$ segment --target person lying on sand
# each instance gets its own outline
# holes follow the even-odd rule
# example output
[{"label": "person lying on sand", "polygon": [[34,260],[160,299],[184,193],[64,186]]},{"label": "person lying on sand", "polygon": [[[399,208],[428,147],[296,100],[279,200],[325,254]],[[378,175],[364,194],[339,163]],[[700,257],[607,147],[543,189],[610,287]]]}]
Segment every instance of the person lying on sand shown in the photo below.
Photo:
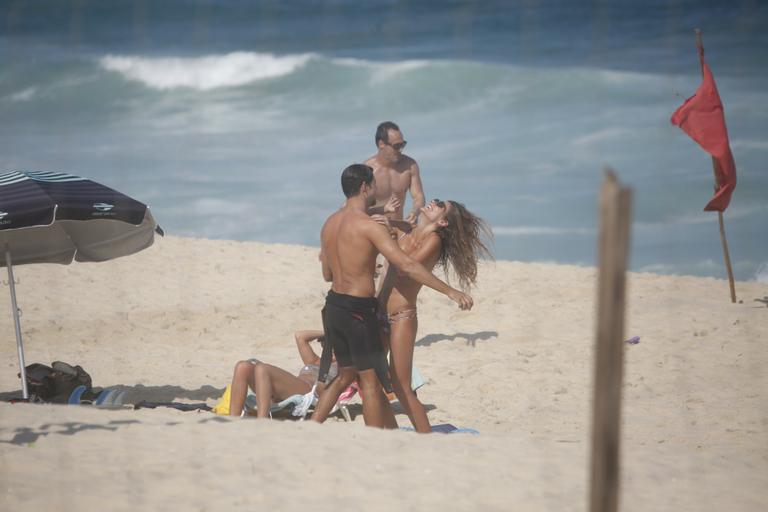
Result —
[{"label": "person lying on sand", "polygon": [[[268,418],[270,409],[273,402],[278,402],[297,394],[306,394],[310,392],[317,379],[319,370],[320,358],[314,351],[310,345],[312,341],[324,342],[324,332],[317,330],[299,330],[294,335],[299,353],[304,365],[296,376],[278,367],[252,359],[239,361],[235,366],[230,389],[230,416],[240,416],[244,405],[249,388],[254,392],[257,404],[257,418]],[[329,373],[335,376],[336,370],[334,362]]]},{"label": "person lying on sand", "polygon": [[[398,236],[398,244],[402,251],[430,271],[438,262],[447,273],[450,268],[457,277],[461,288],[467,290],[475,283],[477,272],[477,261],[480,256],[493,257],[481,237],[492,238],[491,231],[484,221],[467,210],[463,204],[453,201],[443,201],[436,199],[421,209],[417,227]],[[388,265],[379,294],[380,311],[386,312],[383,324],[389,326],[390,374],[395,394],[417,432],[432,432],[423,404],[418,399],[411,386],[414,347],[418,325],[416,304],[418,294],[422,287],[420,283],[399,272],[394,266]]]}]

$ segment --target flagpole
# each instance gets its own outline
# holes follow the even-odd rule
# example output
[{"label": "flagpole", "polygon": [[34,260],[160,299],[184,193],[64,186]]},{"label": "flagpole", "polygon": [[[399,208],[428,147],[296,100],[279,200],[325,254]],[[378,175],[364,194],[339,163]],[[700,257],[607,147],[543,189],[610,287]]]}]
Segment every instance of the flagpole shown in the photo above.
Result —
[{"label": "flagpole", "polygon": [[[723,249],[725,263],[729,280],[730,293],[732,303],[736,303],[736,299],[735,284],[725,231],[723,213],[722,211],[718,211],[719,226],[721,242]],[[701,66],[702,78],[704,75],[704,52],[701,33],[699,28],[694,29],[696,36],[696,44]],[[719,186],[717,172],[717,162],[714,156],[712,160],[714,179],[714,189],[716,193]]]}]

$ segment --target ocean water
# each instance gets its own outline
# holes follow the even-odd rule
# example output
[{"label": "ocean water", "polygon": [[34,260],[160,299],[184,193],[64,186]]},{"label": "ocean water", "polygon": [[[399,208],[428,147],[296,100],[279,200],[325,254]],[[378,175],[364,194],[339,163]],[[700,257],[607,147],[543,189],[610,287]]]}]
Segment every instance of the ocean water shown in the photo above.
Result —
[{"label": "ocean water", "polygon": [[345,166],[373,155],[375,126],[383,120],[397,121],[409,143],[407,153],[419,161],[427,196],[460,200],[494,227],[496,258],[591,265],[595,263],[597,196],[604,168],[610,166],[635,192],[631,264],[633,270],[725,277],[716,214],[701,211],[712,194],[711,158],[668,120],[671,114],[698,86],[700,78],[693,28],[701,27],[707,56],[723,100],[739,181],[725,219],[736,279],[768,281],[768,3],[676,1],[618,2],[552,1],[492,2],[297,1],[285,2],[205,1],[62,2],[52,1],[0,1],[0,170],[59,170],[92,178],[146,202],[166,232],[177,235],[318,245],[321,223],[342,201],[338,175]]}]

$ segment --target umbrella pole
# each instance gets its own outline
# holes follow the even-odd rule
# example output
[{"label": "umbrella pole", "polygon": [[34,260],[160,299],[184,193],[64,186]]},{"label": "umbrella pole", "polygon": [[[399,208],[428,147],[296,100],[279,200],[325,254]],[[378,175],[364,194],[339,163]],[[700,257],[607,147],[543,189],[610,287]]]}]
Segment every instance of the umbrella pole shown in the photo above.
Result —
[{"label": "umbrella pole", "polygon": [[8,274],[8,279],[11,295],[11,303],[14,320],[20,368],[23,398],[28,401],[29,397],[26,376],[25,364],[19,314],[19,310],[17,305],[15,287],[15,283],[13,275],[12,264],[10,250],[7,246],[5,255]]}]

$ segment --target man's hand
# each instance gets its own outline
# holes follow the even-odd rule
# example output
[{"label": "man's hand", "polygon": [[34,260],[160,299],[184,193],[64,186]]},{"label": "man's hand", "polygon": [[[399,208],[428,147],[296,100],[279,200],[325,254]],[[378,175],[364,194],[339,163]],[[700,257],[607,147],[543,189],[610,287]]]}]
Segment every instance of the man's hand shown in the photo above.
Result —
[{"label": "man's hand", "polygon": [[390,231],[391,227],[389,220],[385,215],[378,214],[374,214],[369,217],[376,222],[383,225]]},{"label": "man's hand", "polygon": [[415,228],[417,224],[419,213],[418,211],[412,211],[404,220],[410,224],[411,226]]},{"label": "man's hand", "polygon": [[398,229],[404,232],[404,233],[408,233],[413,230],[415,226],[411,224],[406,222],[405,220],[389,219],[389,223],[391,227]]},{"label": "man's hand", "polygon": [[390,213],[396,213],[400,207],[401,203],[399,199],[393,194],[383,208],[383,211],[385,214]]},{"label": "man's hand", "polygon": [[388,231],[391,237],[396,236],[396,233],[389,220],[385,215],[375,214],[370,216],[372,220],[384,226]]},{"label": "man's hand", "polygon": [[473,305],[473,301],[472,297],[464,293],[454,289],[448,294],[449,298],[458,304],[461,310],[470,310]]}]

